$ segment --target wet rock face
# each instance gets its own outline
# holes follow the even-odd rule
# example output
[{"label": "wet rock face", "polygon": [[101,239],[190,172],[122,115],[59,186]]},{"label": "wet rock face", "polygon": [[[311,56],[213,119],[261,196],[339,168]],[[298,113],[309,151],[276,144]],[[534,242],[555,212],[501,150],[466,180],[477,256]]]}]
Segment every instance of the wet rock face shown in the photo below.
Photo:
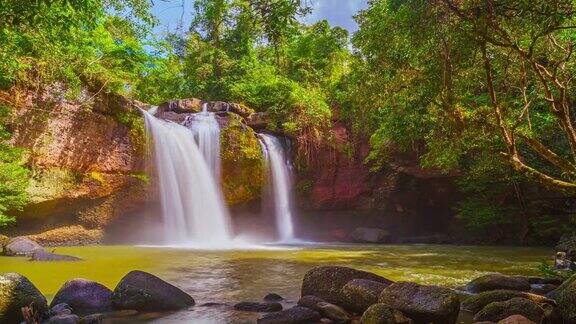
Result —
[{"label": "wet rock face", "polygon": [[388,231],[382,229],[376,228],[368,228],[362,227],[360,228],[356,228],[350,235],[353,241],[359,243],[386,243],[389,239],[389,235]]},{"label": "wet rock face", "polygon": [[19,323],[24,320],[21,309],[24,307],[30,307],[41,316],[47,312],[48,308],[46,299],[34,285],[24,276],[14,273],[5,273],[0,275],[0,323]]},{"label": "wet rock face", "polygon": [[99,283],[84,279],[73,279],[66,282],[55,295],[50,306],[53,307],[59,304],[64,303],[70,306],[76,314],[85,314],[108,311],[112,309],[112,291]]},{"label": "wet rock face", "polygon": [[541,323],[545,315],[544,309],[534,302],[524,298],[518,297],[502,302],[494,302],[489,304],[474,316],[474,320],[479,322],[484,321],[488,321],[497,322],[513,315],[521,315],[537,323]]},{"label": "wet rock face", "polygon": [[335,266],[320,266],[310,270],[305,274],[302,285],[301,296],[312,295],[321,298],[330,303],[338,305],[344,305],[343,297],[340,290],[350,281],[354,279],[365,279],[375,281],[384,284],[391,284],[392,281],[372,273],[367,272],[345,267]]},{"label": "wet rock face", "polygon": [[319,313],[308,308],[302,307],[297,306],[289,309],[278,312],[267,314],[260,318],[257,322],[259,324],[295,324],[314,323],[320,320],[321,317]]},{"label": "wet rock face", "polygon": [[193,298],[178,288],[149,273],[138,271],[132,271],[122,278],[115,289],[112,297],[112,301],[115,308],[120,309],[126,309],[144,311],[161,311],[180,310],[192,306],[196,303]]},{"label": "wet rock face", "polygon": [[484,276],[475,279],[466,285],[466,290],[473,293],[479,293],[487,291],[496,290],[508,290],[525,291],[529,291],[531,288],[530,284],[527,278],[523,277],[508,276],[500,274],[492,274]]},{"label": "wet rock face", "polygon": [[458,296],[454,291],[446,288],[435,286],[426,286],[408,282],[398,282],[389,286],[383,290],[379,298],[378,302],[386,305],[391,308],[396,309],[417,322],[424,322],[445,323],[450,324],[456,322],[459,313],[460,303]]}]

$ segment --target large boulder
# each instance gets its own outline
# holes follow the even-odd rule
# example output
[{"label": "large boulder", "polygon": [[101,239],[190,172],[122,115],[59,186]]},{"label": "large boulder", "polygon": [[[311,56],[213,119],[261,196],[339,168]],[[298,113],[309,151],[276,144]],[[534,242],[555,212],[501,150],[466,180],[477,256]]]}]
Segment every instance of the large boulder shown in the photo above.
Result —
[{"label": "large boulder", "polygon": [[259,324],[303,324],[314,323],[320,320],[321,317],[319,313],[309,308],[296,306],[292,308],[277,312],[267,314],[260,318],[257,322]]},{"label": "large boulder", "polygon": [[113,292],[106,287],[96,282],[84,279],[73,279],[66,282],[55,295],[50,305],[52,307],[61,303],[67,304],[73,309],[75,314],[87,314],[108,311],[112,309],[112,298]]},{"label": "large boulder", "polygon": [[320,266],[310,270],[305,274],[302,285],[301,296],[312,295],[319,297],[330,303],[342,306],[344,302],[343,296],[341,292],[342,288],[350,281],[354,279],[365,279],[391,285],[392,281],[372,273],[341,266]]},{"label": "large boulder", "polygon": [[389,235],[388,231],[382,229],[376,228],[368,228],[360,227],[362,228],[357,228],[349,234],[351,238],[354,242],[363,243],[386,243],[389,239]]},{"label": "large boulder", "polygon": [[381,293],[389,284],[363,279],[353,279],[346,284],[342,289],[343,307],[351,311],[361,314],[365,312],[370,306],[378,302],[378,299]]},{"label": "large boulder", "polygon": [[35,252],[44,249],[39,244],[32,240],[26,237],[21,236],[10,239],[4,247],[4,254],[8,256],[31,256]]},{"label": "large boulder", "polygon": [[501,274],[490,274],[475,279],[468,283],[466,286],[467,291],[474,293],[479,293],[487,291],[496,290],[508,290],[525,291],[529,291],[531,288],[530,284],[527,278],[523,277],[509,276]]},{"label": "large boulder", "polygon": [[513,315],[521,315],[536,323],[540,323],[544,320],[545,313],[544,309],[536,303],[526,298],[517,297],[506,301],[490,303],[474,316],[474,320],[479,322],[486,321],[498,322],[499,321],[507,318]]},{"label": "large boulder", "polygon": [[558,304],[557,311],[562,320],[568,323],[576,323],[576,275],[573,275],[561,285],[556,290],[552,292],[553,298]]},{"label": "large boulder", "polygon": [[460,303],[457,293],[449,289],[436,286],[427,286],[409,282],[398,282],[389,286],[383,290],[379,298],[379,302],[386,305],[391,308],[399,310],[408,317],[418,322],[429,322],[450,324],[456,322],[459,313]]},{"label": "large boulder", "polygon": [[474,295],[467,298],[462,302],[461,308],[474,314],[478,312],[487,305],[493,302],[498,302],[510,300],[510,299],[519,297],[528,299],[540,304],[547,303],[545,304],[556,305],[555,301],[546,297],[535,294],[525,292],[509,290],[493,290]]},{"label": "large boulder", "polygon": [[538,324],[521,315],[512,315],[498,322],[497,324]]},{"label": "large boulder", "polygon": [[166,311],[183,309],[195,304],[194,299],[186,293],[178,288],[151,274],[140,271],[132,271],[123,277],[116,287],[113,293],[112,300],[114,307],[121,309],[127,309],[143,311]]},{"label": "large boulder", "polygon": [[399,311],[392,309],[384,304],[378,303],[369,307],[363,314],[361,318],[361,324],[407,324],[412,322],[407,318]]},{"label": "large boulder", "polygon": [[33,311],[42,316],[48,311],[47,300],[34,285],[25,277],[16,273],[4,273],[0,275],[0,323],[19,323],[24,320],[21,309],[24,307],[31,307]]}]

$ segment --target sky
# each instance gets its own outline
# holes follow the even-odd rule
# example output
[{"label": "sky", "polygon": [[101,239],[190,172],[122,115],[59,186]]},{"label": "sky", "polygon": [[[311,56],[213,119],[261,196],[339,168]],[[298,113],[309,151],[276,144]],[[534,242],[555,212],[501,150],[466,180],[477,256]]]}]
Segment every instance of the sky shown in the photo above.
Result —
[{"label": "sky", "polygon": [[[352,16],[356,14],[358,11],[367,7],[367,0],[308,0],[314,11],[302,20],[307,23],[312,23],[323,19],[327,19],[331,25],[343,27],[348,30],[351,34],[357,30],[357,26]],[[155,16],[160,20],[160,24],[154,29],[158,33],[169,31],[173,32],[178,30],[178,25],[179,21],[183,21],[183,31],[187,31],[191,21],[193,9],[193,0],[155,0],[153,9],[152,10]]]}]

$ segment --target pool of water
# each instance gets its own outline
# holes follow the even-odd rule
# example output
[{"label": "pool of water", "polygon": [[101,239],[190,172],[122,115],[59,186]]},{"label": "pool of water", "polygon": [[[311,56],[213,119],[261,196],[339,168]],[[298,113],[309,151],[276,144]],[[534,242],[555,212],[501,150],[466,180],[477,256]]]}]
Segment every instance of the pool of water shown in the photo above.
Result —
[{"label": "pool of water", "polygon": [[[327,244],[323,245],[271,246],[240,250],[207,251],[182,248],[127,246],[54,247],[55,252],[81,257],[85,261],[75,262],[31,262],[23,258],[0,257],[0,272],[18,272],[29,278],[50,300],[66,280],[74,278],[85,278],[99,282],[112,289],[127,272],[137,269],[152,273],[188,292],[197,301],[197,306],[185,311],[169,314],[148,314],[124,320],[127,321],[168,323],[177,322],[212,323],[254,323],[259,314],[232,311],[231,304],[242,301],[259,301],[269,292],[278,293],[287,299],[286,306],[292,305],[299,297],[301,281],[305,272],[314,266],[323,265],[342,265],[373,272],[395,281],[401,280],[452,287],[459,287],[476,277],[492,272],[523,275],[538,275],[537,265],[550,259],[553,250],[544,248],[447,246],[423,245],[348,245]],[[200,306],[206,303],[222,303],[222,306]]]}]

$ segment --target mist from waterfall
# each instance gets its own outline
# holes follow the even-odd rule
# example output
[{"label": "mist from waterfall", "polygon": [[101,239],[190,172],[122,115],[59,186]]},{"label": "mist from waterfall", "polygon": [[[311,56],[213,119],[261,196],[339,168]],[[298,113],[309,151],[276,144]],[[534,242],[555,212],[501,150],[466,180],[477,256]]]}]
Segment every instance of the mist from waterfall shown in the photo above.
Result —
[{"label": "mist from waterfall", "polygon": [[[165,243],[207,248],[225,248],[232,245],[232,233],[230,217],[220,189],[219,182],[215,176],[219,171],[219,141],[217,147],[218,151],[218,163],[204,157],[195,140],[195,134],[187,127],[159,119],[143,110],[147,130],[153,141],[154,154],[159,181],[165,236]],[[211,125],[203,126],[200,122],[195,127],[203,131],[196,133],[201,143],[207,143],[205,147],[210,147],[209,153],[213,154],[217,146],[212,143],[213,139],[207,139],[208,134],[204,134],[203,130],[208,128],[210,136],[215,136],[212,121],[207,121]]]},{"label": "mist from waterfall", "polygon": [[268,177],[267,190],[270,194],[270,198],[273,199],[272,204],[275,216],[278,235],[281,242],[289,242],[294,240],[293,208],[292,193],[292,179],[289,165],[282,142],[276,137],[268,134],[258,134],[266,162],[266,166],[268,170]]},{"label": "mist from waterfall", "polygon": [[214,113],[208,112],[208,107],[207,103],[203,103],[202,108],[202,112],[188,116],[184,122],[184,126],[188,127],[193,133],[197,144],[206,162],[213,174],[215,179],[219,184],[221,173],[221,161],[220,128]]}]

